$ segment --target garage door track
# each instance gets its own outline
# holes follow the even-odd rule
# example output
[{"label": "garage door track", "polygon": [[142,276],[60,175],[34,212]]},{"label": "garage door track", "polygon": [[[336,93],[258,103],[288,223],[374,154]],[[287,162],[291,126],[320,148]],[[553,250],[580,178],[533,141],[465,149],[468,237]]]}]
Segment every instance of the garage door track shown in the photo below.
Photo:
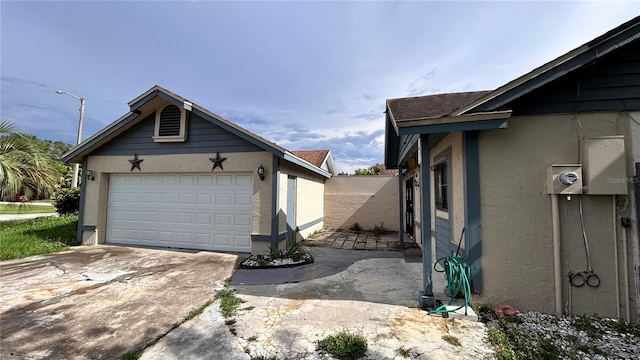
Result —
[{"label": "garage door track", "polygon": [[113,246],[78,247],[70,251],[1,262],[0,313],[1,359],[115,359],[125,352],[145,346],[171,329],[173,324],[182,320],[189,311],[214,297],[216,288],[222,287],[224,280],[230,277],[245,255],[190,251],[179,251]]}]

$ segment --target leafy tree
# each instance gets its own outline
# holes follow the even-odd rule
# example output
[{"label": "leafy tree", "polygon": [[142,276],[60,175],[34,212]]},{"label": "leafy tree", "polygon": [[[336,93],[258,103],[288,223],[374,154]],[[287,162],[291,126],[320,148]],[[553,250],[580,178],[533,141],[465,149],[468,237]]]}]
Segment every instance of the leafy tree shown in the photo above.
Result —
[{"label": "leafy tree", "polygon": [[28,199],[35,199],[50,198],[61,187],[60,166],[53,161],[61,162],[50,158],[48,149],[41,142],[33,140],[36,137],[15,132],[15,127],[13,123],[7,120],[0,120],[0,198],[14,198],[19,195],[23,195]]},{"label": "leafy tree", "polygon": [[375,164],[365,169],[356,169],[355,171],[355,175],[380,175],[382,164],[378,163]]}]

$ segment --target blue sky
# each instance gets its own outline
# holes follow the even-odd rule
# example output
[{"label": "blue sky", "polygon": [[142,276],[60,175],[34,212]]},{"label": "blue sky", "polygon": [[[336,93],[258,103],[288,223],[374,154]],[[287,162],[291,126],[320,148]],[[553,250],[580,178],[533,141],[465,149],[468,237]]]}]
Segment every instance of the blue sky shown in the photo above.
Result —
[{"label": "blue sky", "polygon": [[82,2],[42,1],[0,1],[1,118],[13,121],[20,131],[45,139],[76,143],[79,101],[54,92],[59,89],[87,98],[82,138],[85,139],[128,111],[127,103],[156,83],[290,150],[330,148],[339,171],[351,171],[383,161],[385,99],[450,92],[493,89],[561,55],[640,14],[640,1],[490,2],[485,1],[463,2],[313,2],[119,1]]}]

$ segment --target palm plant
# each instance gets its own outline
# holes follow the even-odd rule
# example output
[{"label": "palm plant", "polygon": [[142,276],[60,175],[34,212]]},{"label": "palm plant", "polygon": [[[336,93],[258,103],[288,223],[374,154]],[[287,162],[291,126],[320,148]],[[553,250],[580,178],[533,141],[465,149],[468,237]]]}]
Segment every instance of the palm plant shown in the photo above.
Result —
[{"label": "palm plant", "polygon": [[15,127],[13,123],[7,120],[0,120],[0,198],[14,198],[18,195],[24,195],[27,199],[38,198],[48,198],[53,195],[60,180],[56,170],[46,152],[38,144],[22,134],[15,131]]}]

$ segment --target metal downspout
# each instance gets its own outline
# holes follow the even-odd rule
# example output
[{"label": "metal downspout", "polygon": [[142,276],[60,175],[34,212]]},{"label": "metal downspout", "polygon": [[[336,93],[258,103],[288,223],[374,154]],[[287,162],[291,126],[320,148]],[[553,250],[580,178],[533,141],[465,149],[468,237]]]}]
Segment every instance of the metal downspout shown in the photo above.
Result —
[{"label": "metal downspout", "polygon": [[618,253],[617,236],[617,221],[616,200],[616,196],[612,194],[612,225],[613,247],[614,255],[615,273],[615,284],[616,306],[616,317],[620,319],[620,273]]},{"label": "metal downspout", "polygon": [[562,316],[562,291],[561,258],[560,235],[559,215],[558,196],[556,193],[551,195],[552,225],[553,248],[554,270],[555,300],[555,315],[558,317]]}]

